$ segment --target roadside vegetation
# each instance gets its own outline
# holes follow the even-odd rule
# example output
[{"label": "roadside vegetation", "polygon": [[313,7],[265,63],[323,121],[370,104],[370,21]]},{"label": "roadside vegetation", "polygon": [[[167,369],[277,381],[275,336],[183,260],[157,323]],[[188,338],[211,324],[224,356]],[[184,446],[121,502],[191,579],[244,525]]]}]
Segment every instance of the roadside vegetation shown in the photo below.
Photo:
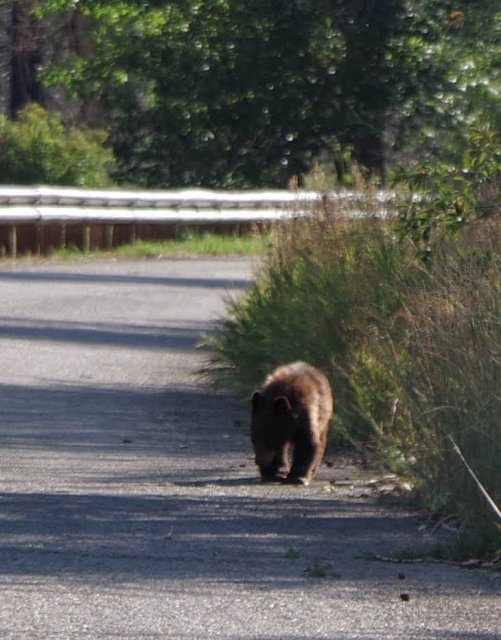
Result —
[{"label": "roadside vegetation", "polygon": [[27,105],[17,113],[17,120],[11,120],[0,113],[0,182],[7,184],[29,185],[38,184],[52,184],[81,187],[112,186],[110,174],[114,161],[112,151],[105,146],[106,132],[81,125],[72,127],[65,125],[58,114],[50,113],[41,106],[35,103]]},{"label": "roadside vegetation", "polygon": [[53,249],[50,253],[50,257],[62,259],[72,259],[80,257],[103,257],[110,256],[126,258],[160,258],[165,257],[204,256],[244,255],[248,256],[263,255],[268,251],[270,244],[270,237],[268,233],[258,231],[239,234],[219,234],[211,232],[187,232],[179,238],[164,240],[138,240],[132,243],[122,245],[110,250],[92,250],[88,253],[77,247],[70,247],[62,249]]},{"label": "roadside vegetation", "polygon": [[227,317],[220,321],[218,334],[207,339],[210,352],[207,372],[215,384],[232,388],[246,398],[271,368],[286,361],[302,358],[322,368],[330,377],[338,403],[332,430],[333,443],[362,449],[368,456],[410,480],[422,505],[437,511],[456,515],[475,543],[468,545],[472,552],[488,555],[501,551],[501,528],[453,448],[451,437],[494,502],[501,505],[501,217],[499,193],[499,144],[490,134],[474,134],[461,164],[457,166],[422,168],[406,179],[397,220],[369,215],[378,209],[370,188],[365,187],[367,216],[355,218],[335,200],[325,199],[305,218],[295,217],[274,230],[271,251],[254,285],[241,299],[229,302]]}]

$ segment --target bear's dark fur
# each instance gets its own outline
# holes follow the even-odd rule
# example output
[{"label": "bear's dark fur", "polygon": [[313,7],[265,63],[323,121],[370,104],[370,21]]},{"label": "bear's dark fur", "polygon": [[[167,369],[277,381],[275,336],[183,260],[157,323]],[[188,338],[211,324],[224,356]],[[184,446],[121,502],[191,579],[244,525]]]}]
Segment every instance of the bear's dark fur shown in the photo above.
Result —
[{"label": "bear's dark fur", "polygon": [[314,477],[320,465],[325,449],[329,422],[333,412],[333,400],[331,388],[325,375],[318,369],[304,362],[295,362],[278,367],[268,376],[261,388],[252,395],[251,438],[255,454],[255,459],[263,481],[282,481],[290,483],[307,485]]}]

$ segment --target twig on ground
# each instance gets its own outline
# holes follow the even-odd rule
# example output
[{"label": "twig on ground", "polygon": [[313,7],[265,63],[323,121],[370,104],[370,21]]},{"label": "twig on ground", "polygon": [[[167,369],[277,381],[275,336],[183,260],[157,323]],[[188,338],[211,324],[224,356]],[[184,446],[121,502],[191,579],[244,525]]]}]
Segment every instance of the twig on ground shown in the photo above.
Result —
[{"label": "twig on ground", "polygon": [[501,511],[482,484],[464,457],[460,449],[450,434],[449,433],[448,438],[452,445],[454,451],[461,461],[467,470],[480,492],[486,502],[489,509],[493,514],[498,523],[501,524]]},{"label": "twig on ground", "polygon": [[423,564],[427,563],[438,564],[445,564],[457,566],[465,568],[493,568],[497,564],[501,562],[501,556],[492,561],[484,561],[477,559],[473,559],[462,561],[434,558],[423,557],[415,558],[401,558],[382,556],[383,555],[369,553],[369,554],[364,555],[364,559],[397,564]]}]

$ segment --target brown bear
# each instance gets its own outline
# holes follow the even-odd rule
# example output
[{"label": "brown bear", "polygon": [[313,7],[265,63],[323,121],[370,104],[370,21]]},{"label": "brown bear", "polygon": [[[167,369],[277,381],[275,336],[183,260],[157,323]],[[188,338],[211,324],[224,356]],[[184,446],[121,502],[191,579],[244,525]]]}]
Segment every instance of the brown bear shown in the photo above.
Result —
[{"label": "brown bear", "polygon": [[295,362],[278,367],[266,378],[262,387],[252,395],[251,439],[255,454],[255,459],[263,481],[281,481],[290,483],[307,485],[314,477],[320,465],[325,449],[329,424],[333,411],[333,396],[328,380],[320,370],[304,362]]}]

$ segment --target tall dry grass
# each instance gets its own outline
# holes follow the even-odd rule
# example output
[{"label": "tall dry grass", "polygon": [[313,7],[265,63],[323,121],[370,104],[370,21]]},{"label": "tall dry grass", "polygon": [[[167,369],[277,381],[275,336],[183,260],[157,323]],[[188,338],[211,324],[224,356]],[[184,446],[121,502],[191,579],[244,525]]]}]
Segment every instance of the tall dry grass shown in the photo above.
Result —
[{"label": "tall dry grass", "polygon": [[334,435],[337,440],[357,444],[370,438],[374,423],[362,409],[350,379],[348,364],[357,346],[365,340],[366,320],[362,317],[367,309],[376,309],[390,315],[399,306],[398,291],[386,285],[402,267],[402,252],[398,243],[390,238],[387,228],[374,218],[349,219],[347,205],[335,200],[316,203],[308,217],[291,215],[290,220],[275,227],[272,234],[272,250],[256,279],[254,287],[242,298],[229,304],[227,317],[221,321],[218,334],[209,341],[211,354],[208,366],[212,379],[221,385],[229,386],[247,398],[272,368],[283,362],[304,359],[322,368],[332,380],[338,401]]},{"label": "tall dry grass", "polygon": [[501,503],[501,220],[474,224],[460,237],[443,239],[431,266],[415,270],[417,276],[406,282],[407,296],[398,316],[404,330],[398,335],[388,331],[384,350],[390,364],[389,368],[402,402],[402,415],[407,427],[393,430],[389,435],[405,461],[405,471],[413,476],[428,505],[459,512],[464,521],[478,526],[481,521],[487,526],[490,515],[467,471],[452,449],[448,436],[453,437],[481,482],[497,504]]},{"label": "tall dry grass", "polygon": [[[433,260],[424,265],[411,245],[397,239],[392,222],[369,216],[354,219],[339,201],[323,200],[305,217],[294,217],[274,230],[272,250],[253,286],[240,300],[231,302],[217,334],[208,342],[212,352],[208,368],[213,379],[248,397],[270,369],[286,361],[302,358],[322,368],[331,380],[337,400],[337,410],[333,428],[334,441],[362,447],[412,480],[425,505],[458,513],[464,522],[488,533],[489,545],[501,547],[501,533],[496,529],[473,483],[452,451],[446,436],[452,435],[489,493],[500,504],[501,492],[501,220],[476,221],[452,237],[445,237],[435,248]],[[377,208],[368,195],[368,208]]]}]

